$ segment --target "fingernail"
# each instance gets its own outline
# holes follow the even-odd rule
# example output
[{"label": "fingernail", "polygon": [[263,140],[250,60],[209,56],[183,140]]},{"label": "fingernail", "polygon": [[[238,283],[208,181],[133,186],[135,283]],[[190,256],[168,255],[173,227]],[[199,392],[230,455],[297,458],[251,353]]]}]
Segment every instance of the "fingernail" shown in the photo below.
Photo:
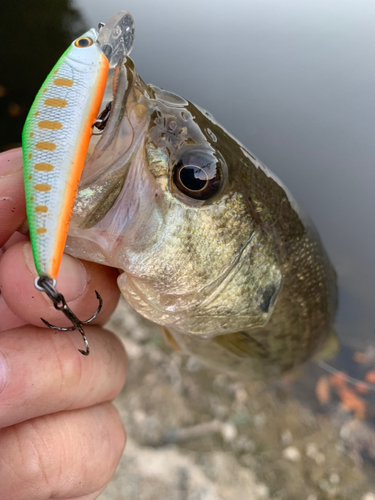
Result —
[{"label": "fingernail", "polygon": [[0,394],[4,389],[7,383],[8,377],[8,365],[5,357],[1,351],[0,352]]},{"label": "fingernail", "polygon": [[64,254],[61,262],[60,269],[58,274],[56,287],[64,296],[67,301],[71,301],[74,300],[83,294],[88,282],[87,270],[81,261],[66,254]]},{"label": "fingernail", "polygon": [[4,152],[0,154],[0,177],[11,175],[18,172],[22,169],[23,164],[22,159],[22,150],[19,148]]},{"label": "fingernail", "polygon": [[[74,300],[83,294],[88,282],[88,278],[86,269],[82,262],[64,253],[61,263],[57,279],[56,288],[65,298],[67,302]],[[34,277],[38,276],[35,267],[30,243],[26,243],[23,248],[26,264]],[[49,303],[49,300],[45,294],[43,295]]]}]

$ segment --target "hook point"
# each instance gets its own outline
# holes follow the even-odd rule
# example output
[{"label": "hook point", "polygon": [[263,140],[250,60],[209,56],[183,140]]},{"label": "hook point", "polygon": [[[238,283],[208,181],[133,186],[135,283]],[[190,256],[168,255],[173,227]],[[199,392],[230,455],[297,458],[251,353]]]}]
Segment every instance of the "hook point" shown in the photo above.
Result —
[{"label": "hook point", "polygon": [[55,281],[46,276],[40,276],[35,283],[37,288],[47,294],[47,295],[52,301],[55,308],[60,311],[69,319],[73,326],[71,327],[58,327],[51,324],[42,318],[41,319],[46,326],[52,329],[63,331],[71,331],[77,329],[80,333],[85,344],[85,350],[77,349],[83,356],[89,356],[90,350],[89,345],[82,326],[91,322],[97,317],[103,305],[103,301],[99,293],[95,289],[95,293],[99,303],[98,307],[94,315],[86,321],[81,321],[72,311],[67,304],[64,297],[55,290]]}]

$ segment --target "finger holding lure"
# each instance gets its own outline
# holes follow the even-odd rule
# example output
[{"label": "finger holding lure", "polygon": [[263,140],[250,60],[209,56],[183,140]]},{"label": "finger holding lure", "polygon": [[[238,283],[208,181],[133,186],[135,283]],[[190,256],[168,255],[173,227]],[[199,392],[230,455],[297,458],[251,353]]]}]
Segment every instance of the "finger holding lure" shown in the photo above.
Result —
[{"label": "finger holding lure", "polygon": [[122,11],[111,18],[107,25],[99,24],[100,34],[93,28],[75,40],[58,61],[48,76],[36,97],[25,122],[22,138],[26,207],[35,266],[39,275],[34,282],[37,289],[47,294],[57,310],[61,310],[74,326],[67,328],[56,327],[42,319],[48,327],[64,331],[78,329],[85,343],[85,350],[78,350],[85,355],[89,355],[89,346],[82,327],[96,318],[102,306],[101,296],[96,292],[99,303],[98,309],[92,317],[85,321],[80,321],[69,308],[64,298],[56,289],[56,281],[64,249],[72,211],[93,127],[103,99],[109,68],[114,66],[130,53],[134,39],[134,21],[129,13]]}]

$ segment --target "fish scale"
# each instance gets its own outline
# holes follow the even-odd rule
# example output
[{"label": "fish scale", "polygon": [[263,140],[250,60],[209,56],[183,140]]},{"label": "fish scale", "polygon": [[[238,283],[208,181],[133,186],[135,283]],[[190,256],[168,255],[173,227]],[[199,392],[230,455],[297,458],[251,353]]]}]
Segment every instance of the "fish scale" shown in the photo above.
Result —
[{"label": "fish scale", "polygon": [[[34,102],[27,118],[23,132],[24,172],[27,212],[35,264],[39,275],[56,279],[65,243],[71,213],[91,133],[91,127],[98,113],[104,92],[109,63],[96,42],[87,47],[77,47],[74,41],[49,74]],[[81,38],[88,37],[95,42],[98,34],[93,29],[84,34]]]}]

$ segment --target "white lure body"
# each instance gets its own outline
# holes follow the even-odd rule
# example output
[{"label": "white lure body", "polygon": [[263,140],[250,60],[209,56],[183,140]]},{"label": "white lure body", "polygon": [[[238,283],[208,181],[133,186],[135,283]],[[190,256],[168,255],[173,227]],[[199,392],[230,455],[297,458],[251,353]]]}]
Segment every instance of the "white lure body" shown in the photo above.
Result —
[{"label": "white lure body", "polygon": [[24,168],[27,211],[35,263],[39,276],[46,276],[56,279],[66,239],[71,214],[91,134],[93,124],[98,114],[104,91],[109,67],[108,60],[96,42],[97,34],[96,29],[92,29],[73,42],[54,67],[41,88],[33,104],[26,121],[23,133]]}]

